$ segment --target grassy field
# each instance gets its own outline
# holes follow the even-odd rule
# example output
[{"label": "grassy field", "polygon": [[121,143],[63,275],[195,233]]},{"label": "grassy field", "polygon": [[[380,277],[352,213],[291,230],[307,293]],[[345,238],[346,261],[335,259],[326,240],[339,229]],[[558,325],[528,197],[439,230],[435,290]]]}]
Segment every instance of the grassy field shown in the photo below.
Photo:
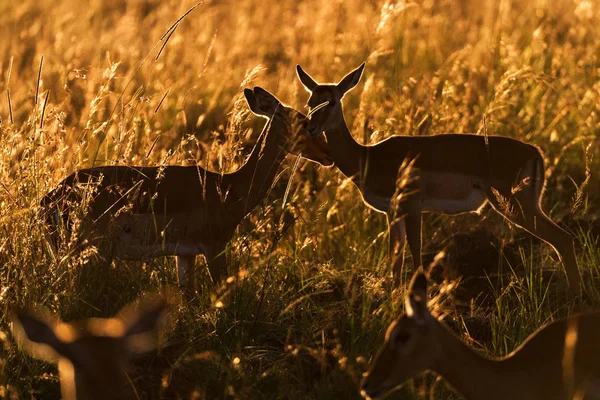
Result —
[{"label": "grassy field", "polygon": [[[586,308],[600,307],[600,233],[600,3],[596,0],[532,1],[428,0],[415,2],[362,0],[309,1],[207,0],[172,27],[194,5],[194,1],[125,0],[0,1],[0,217],[0,333],[0,398],[59,398],[57,366],[28,357],[13,342],[6,315],[14,306],[40,304],[67,320],[96,316],[109,317],[142,293],[177,283],[174,260],[166,258],[144,263],[114,261],[109,269],[94,266],[93,251],[54,260],[47,250],[38,214],[40,198],[75,169],[106,164],[151,165],[189,165],[197,163],[217,171],[230,171],[242,164],[265,121],[250,115],[242,95],[243,88],[258,85],[277,95],[282,101],[302,110],[308,97],[295,76],[295,64],[301,64],[317,81],[336,80],[367,59],[364,81],[345,98],[345,115],[357,141],[371,144],[391,135],[424,135],[453,132],[484,132],[484,116],[488,133],[504,135],[538,145],[545,153],[548,183],[542,208],[575,236],[578,259],[587,285]],[[402,311],[404,287],[392,290],[385,217],[372,211],[359,200],[359,191],[337,171],[303,161],[292,175],[292,158],[270,196],[244,220],[228,250],[230,275],[237,277],[216,292],[209,287],[206,268],[198,262],[200,296],[194,303],[173,307],[173,322],[163,349],[135,360],[133,379],[143,398],[250,399],[359,399],[358,382],[382,341],[386,326]],[[502,218],[487,208],[482,214],[451,217],[429,215],[424,218],[424,262],[431,267],[436,309],[461,337],[486,354],[501,356],[511,351],[542,324],[573,312],[563,269],[551,247],[504,223]],[[460,398],[431,375],[406,385],[389,398]],[[407,254],[404,281],[410,280],[412,262]],[[86,288],[77,283],[86,264]],[[283,207],[283,196],[289,184],[290,192]]]}]

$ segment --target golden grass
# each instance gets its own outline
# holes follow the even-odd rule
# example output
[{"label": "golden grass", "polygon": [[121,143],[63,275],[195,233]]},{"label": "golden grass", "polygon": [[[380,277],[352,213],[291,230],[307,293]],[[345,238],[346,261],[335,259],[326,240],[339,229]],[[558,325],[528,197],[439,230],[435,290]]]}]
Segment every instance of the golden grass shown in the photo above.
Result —
[{"label": "golden grass", "polygon": [[[86,292],[75,290],[88,254],[52,259],[47,251],[37,213],[40,198],[73,170],[94,165],[115,164],[146,165],[196,163],[227,172],[240,164],[251,148],[264,121],[250,116],[241,93],[244,87],[259,85],[301,110],[308,97],[295,77],[294,66],[301,63],[318,80],[335,80],[367,59],[364,81],[344,99],[347,119],[358,141],[375,142],[393,134],[420,135],[449,132],[483,132],[485,118],[487,131],[535,143],[545,152],[548,178],[544,209],[578,236],[577,252],[586,283],[598,282],[600,255],[597,229],[588,223],[599,220],[600,122],[600,17],[596,0],[534,1],[330,1],[205,1],[172,28],[195,1],[111,0],[38,2],[26,0],[0,3],[0,71],[0,305],[1,309],[0,398],[58,398],[56,366],[28,359],[15,345],[7,329],[6,311],[24,303],[42,304],[66,318],[109,316],[140,293],[176,282],[173,260],[159,259],[147,263],[115,262],[108,268],[91,265]],[[357,398],[360,377],[381,341],[383,330],[401,309],[402,289],[391,292],[384,218],[358,202],[358,191],[337,172],[302,162],[292,181],[284,210],[281,205],[290,174],[285,175],[270,197],[243,222],[230,248],[230,274],[236,277],[216,294],[204,290],[196,303],[182,309],[167,348],[138,362],[136,386],[148,398],[270,398],[303,399]],[[473,344],[497,355],[508,353],[543,322],[570,312],[564,272],[548,246],[507,227],[495,214],[424,218],[424,259],[432,262],[439,251],[452,248],[452,235],[458,232],[485,232],[493,237],[494,261],[465,256],[457,262],[485,270],[488,276],[465,276],[456,293],[444,296],[438,307]],[[450,389],[426,379],[407,386],[397,396],[455,398]],[[443,277],[454,277],[457,259],[447,252],[436,259],[434,271],[443,290]],[[458,296],[470,282],[479,282],[478,290],[493,295],[490,303]],[[599,306],[600,293],[593,289],[587,304]],[[473,244],[472,254],[490,244],[485,240]]]}]

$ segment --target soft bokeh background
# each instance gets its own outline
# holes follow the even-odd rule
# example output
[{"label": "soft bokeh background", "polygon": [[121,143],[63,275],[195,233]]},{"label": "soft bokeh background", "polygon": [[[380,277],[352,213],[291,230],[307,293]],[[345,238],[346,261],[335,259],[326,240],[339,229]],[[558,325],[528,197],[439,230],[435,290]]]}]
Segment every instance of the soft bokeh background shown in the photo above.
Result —
[{"label": "soft bokeh background", "polygon": [[[53,260],[47,252],[37,214],[40,197],[75,169],[104,164],[199,164],[215,170],[232,171],[244,161],[265,122],[249,114],[242,95],[243,88],[259,85],[301,110],[308,96],[294,76],[297,63],[319,81],[335,81],[367,59],[363,82],[344,99],[346,117],[358,142],[374,143],[390,135],[423,135],[452,132],[474,132],[506,135],[539,145],[546,157],[548,183],[543,208],[574,235],[580,266],[589,287],[598,286],[600,255],[600,142],[600,14],[598,1],[448,0],[405,2],[365,0],[310,1],[228,0],[205,1],[171,28],[195,3],[191,1],[123,0],[4,1],[0,1],[0,291],[0,398],[58,398],[59,388],[56,366],[27,357],[13,342],[6,315],[14,306],[39,303],[68,320],[93,316],[109,316],[143,292],[176,283],[174,261],[166,258],[144,263],[115,261],[109,269],[95,268],[91,253]],[[303,161],[293,177],[287,169],[267,200],[242,223],[228,251],[233,279],[216,293],[209,291],[203,266],[199,263],[201,296],[196,303],[174,309],[175,321],[163,350],[143,356],[134,365],[133,379],[144,398],[326,399],[359,397],[357,386],[388,325],[403,308],[403,288],[391,290],[384,217],[363,206],[356,188],[333,168],[321,168]],[[508,225],[488,209],[480,216],[445,217],[433,215],[424,218],[424,260],[432,265],[435,307],[457,334],[488,355],[507,355],[541,324],[572,312],[563,270],[551,247]],[[450,389],[430,376],[410,383],[389,398],[459,398]],[[600,292],[590,289],[585,307],[600,306]],[[84,268],[92,285],[82,291],[76,283]],[[289,183],[291,192],[282,210],[282,197]],[[405,279],[410,279],[412,263],[408,255]]]}]

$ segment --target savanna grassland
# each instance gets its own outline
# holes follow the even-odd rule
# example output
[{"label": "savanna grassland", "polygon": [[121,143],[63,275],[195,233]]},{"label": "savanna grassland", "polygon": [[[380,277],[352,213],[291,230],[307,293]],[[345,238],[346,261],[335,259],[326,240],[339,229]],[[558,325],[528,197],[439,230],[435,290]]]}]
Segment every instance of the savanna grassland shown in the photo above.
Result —
[{"label": "savanna grassland", "polygon": [[[434,0],[407,2],[364,0],[310,1],[207,0],[181,19],[195,1],[122,0],[58,1],[0,1],[0,336],[0,398],[59,398],[57,366],[28,357],[13,341],[6,316],[15,306],[38,304],[68,320],[111,315],[143,293],[176,284],[175,261],[169,257],[146,262],[113,261],[109,268],[95,268],[95,249],[54,259],[48,250],[38,212],[41,197],[75,169],[101,165],[202,165],[216,171],[232,171],[244,162],[266,121],[251,115],[241,92],[257,84],[302,111],[308,96],[294,74],[298,63],[319,81],[335,81],[366,60],[364,80],[344,100],[346,118],[358,142],[374,143],[391,135],[427,135],[452,132],[500,134],[532,143],[543,149],[548,170],[543,209],[576,237],[576,251],[586,286],[585,308],[600,307],[600,1]],[[335,169],[322,167],[291,157],[268,198],[243,221],[228,249],[230,280],[217,290],[211,289],[203,260],[197,259],[199,295],[193,303],[175,305],[163,348],[135,359],[132,378],[142,398],[323,399],[359,399],[358,382],[382,341],[386,326],[402,311],[404,288],[392,289],[385,216],[365,207],[356,188]],[[508,354],[542,324],[573,312],[563,268],[551,247],[509,225],[488,208],[481,215],[425,216],[423,227],[424,262],[430,265],[436,309],[461,337],[488,355]],[[405,385],[392,398],[459,398],[449,387],[429,376]],[[404,280],[410,280],[412,260],[407,253]],[[84,269],[87,286],[79,284]]]}]

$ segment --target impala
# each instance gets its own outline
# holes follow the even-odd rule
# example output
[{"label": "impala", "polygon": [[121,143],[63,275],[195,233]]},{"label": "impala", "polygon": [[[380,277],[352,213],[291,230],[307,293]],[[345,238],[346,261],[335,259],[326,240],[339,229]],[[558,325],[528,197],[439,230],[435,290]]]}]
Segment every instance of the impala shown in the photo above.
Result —
[{"label": "impala", "polygon": [[172,255],[176,256],[179,285],[185,286],[186,295],[192,296],[195,291],[194,264],[196,255],[203,254],[206,258],[212,280],[217,283],[227,271],[225,249],[240,222],[268,193],[287,153],[297,154],[324,165],[332,164],[325,139],[308,136],[305,129],[308,121],[303,114],[280,103],[273,95],[257,86],[253,90],[245,89],[244,94],[252,112],[269,120],[246,163],[235,172],[223,174],[209,171],[198,166],[138,167],[128,166],[107,166],[78,170],[65,179],[41,200],[41,204],[52,247],[56,248],[61,239],[66,241],[76,229],[79,243],[86,242],[97,247],[101,255],[127,260],[143,260]]},{"label": "impala", "polygon": [[[310,95],[308,102],[310,119],[307,129],[310,135],[317,136],[324,132],[334,162],[342,173],[351,179],[361,192],[364,202],[376,211],[387,214],[389,230],[390,253],[395,281],[399,280],[402,264],[400,254],[407,240],[415,268],[421,265],[421,212],[434,212],[446,214],[457,214],[472,211],[479,212],[487,202],[505,218],[551,245],[556,251],[565,267],[569,286],[574,293],[579,293],[581,282],[572,237],[544,214],[540,205],[545,183],[543,156],[536,147],[514,139],[498,136],[481,136],[469,134],[446,134],[420,137],[410,136],[394,136],[370,146],[361,145],[354,140],[345,122],[341,101],[344,95],[359,83],[365,63],[350,73],[337,84],[319,84],[297,65],[297,75]],[[397,187],[398,170],[407,163],[411,165],[409,173],[411,177],[406,187]]]},{"label": "impala", "polygon": [[406,296],[406,313],[390,325],[385,336],[385,342],[361,384],[361,394],[368,398],[379,399],[404,382],[427,370],[432,370],[441,375],[468,400],[535,400],[600,399],[600,347],[597,342],[600,331],[600,312],[576,315],[547,324],[528,337],[522,345],[506,357],[495,359],[488,358],[475,351],[456,337],[447,327],[433,316],[427,306],[427,278],[420,268],[413,278]]},{"label": "impala", "polygon": [[159,323],[166,313],[167,303],[162,299],[157,301],[145,299],[143,306],[136,311],[130,305],[120,312],[121,317],[107,319],[93,318],[76,323],[61,323],[44,313],[28,311],[17,313],[13,319],[12,327],[14,335],[27,351],[39,358],[57,360],[63,399],[140,399],[127,373],[127,364],[133,354],[152,350],[158,343]]}]

